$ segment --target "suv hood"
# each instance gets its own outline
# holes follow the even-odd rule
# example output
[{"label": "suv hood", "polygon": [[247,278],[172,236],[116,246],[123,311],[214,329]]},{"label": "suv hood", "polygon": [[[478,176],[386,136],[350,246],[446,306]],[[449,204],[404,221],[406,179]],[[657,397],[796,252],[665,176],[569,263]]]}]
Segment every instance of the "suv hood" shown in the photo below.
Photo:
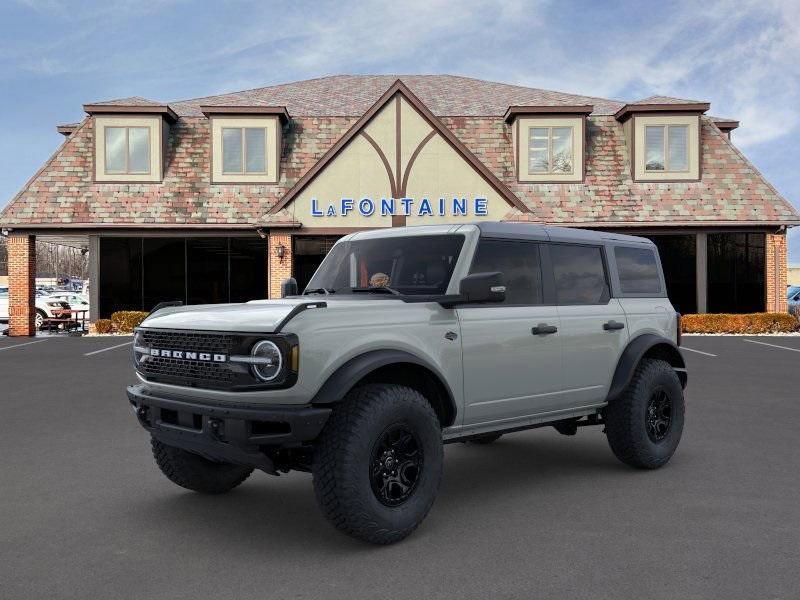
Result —
[{"label": "suv hood", "polygon": [[325,301],[330,308],[364,308],[369,304],[380,303],[386,307],[402,301],[385,298],[374,299],[364,298],[320,296],[315,295],[275,300],[257,300],[246,303],[228,304],[195,305],[165,308],[158,311],[144,320],[141,326],[146,327],[170,329],[272,333],[277,327],[298,305]]},{"label": "suv hood", "polygon": [[315,301],[316,297],[311,298],[256,301],[246,303],[224,304],[194,305],[161,309],[143,321],[142,327],[174,329],[252,332],[273,332],[278,325],[298,305]]}]

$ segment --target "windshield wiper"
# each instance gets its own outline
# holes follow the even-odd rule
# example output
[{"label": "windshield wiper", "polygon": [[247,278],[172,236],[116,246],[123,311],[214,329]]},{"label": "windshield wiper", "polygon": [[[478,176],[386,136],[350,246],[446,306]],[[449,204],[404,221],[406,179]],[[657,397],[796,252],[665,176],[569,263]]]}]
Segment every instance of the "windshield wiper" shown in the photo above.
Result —
[{"label": "windshield wiper", "polygon": [[306,289],[302,295],[317,294],[329,295],[335,293],[336,290],[322,287],[318,288]]},{"label": "windshield wiper", "polygon": [[383,286],[379,287],[356,287],[350,288],[350,292],[355,293],[375,293],[382,294],[401,295],[400,292],[390,287]]}]

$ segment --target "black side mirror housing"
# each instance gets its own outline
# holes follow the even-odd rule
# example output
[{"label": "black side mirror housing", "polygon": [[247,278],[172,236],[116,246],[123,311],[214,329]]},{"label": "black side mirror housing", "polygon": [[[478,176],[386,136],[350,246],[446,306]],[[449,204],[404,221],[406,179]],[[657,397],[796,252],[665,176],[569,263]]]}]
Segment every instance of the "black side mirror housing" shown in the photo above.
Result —
[{"label": "black side mirror housing", "polygon": [[299,295],[298,285],[295,278],[289,277],[282,282],[281,287],[281,297],[295,296]]},{"label": "black side mirror housing", "polygon": [[484,303],[499,303],[505,300],[506,289],[502,272],[484,272],[482,273],[473,273],[461,279],[459,286],[459,293],[460,299],[459,304]]}]

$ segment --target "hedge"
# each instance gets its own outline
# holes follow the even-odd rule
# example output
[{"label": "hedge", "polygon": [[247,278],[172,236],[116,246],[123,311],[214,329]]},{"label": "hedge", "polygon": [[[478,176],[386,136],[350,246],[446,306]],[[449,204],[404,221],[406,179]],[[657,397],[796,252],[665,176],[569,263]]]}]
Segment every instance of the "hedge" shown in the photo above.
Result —
[{"label": "hedge", "polygon": [[111,322],[115,331],[119,333],[132,333],[135,327],[136,327],[147,317],[149,313],[141,311],[119,311],[113,313],[111,316]]},{"label": "hedge", "polygon": [[94,322],[95,331],[100,334],[104,334],[111,333],[113,328],[112,321],[109,319],[99,319]]},{"label": "hedge", "polygon": [[777,333],[792,332],[800,330],[800,321],[793,315],[786,313],[753,313],[749,314],[691,314],[683,315],[681,319],[682,331],[686,333],[723,333],[746,334]]}]

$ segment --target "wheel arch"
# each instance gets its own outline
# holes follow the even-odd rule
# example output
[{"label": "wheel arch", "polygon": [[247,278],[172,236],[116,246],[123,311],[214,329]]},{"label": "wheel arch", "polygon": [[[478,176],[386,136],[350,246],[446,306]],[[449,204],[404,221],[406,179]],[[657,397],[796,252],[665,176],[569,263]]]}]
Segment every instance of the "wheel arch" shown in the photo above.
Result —
[{"label": "wheel arch", "polygon": [[623,352],[617,364],[607,398],[607,402],[611,402],[621,395],[630,382],[639,363],[645,358],[654,358],[664,360],[674,368],[679,378],[682,387],[685,388],[687,383],[687,376],[685,362],[676,344],[667,338],[653,334],[643,334],[630,341]]},{"label": "wheel arch", "polygon": [[330,405],[339,402],[356,386],[368,383],[391,383],[408,386],[420,392],[431,404],[443,428],[453,424],[457,410],[453,393],[445,379],[435,367],[425,360],[403,350],[374,350],[357,356],[344,363],[328,378],[313,398],[312,405]]}]

